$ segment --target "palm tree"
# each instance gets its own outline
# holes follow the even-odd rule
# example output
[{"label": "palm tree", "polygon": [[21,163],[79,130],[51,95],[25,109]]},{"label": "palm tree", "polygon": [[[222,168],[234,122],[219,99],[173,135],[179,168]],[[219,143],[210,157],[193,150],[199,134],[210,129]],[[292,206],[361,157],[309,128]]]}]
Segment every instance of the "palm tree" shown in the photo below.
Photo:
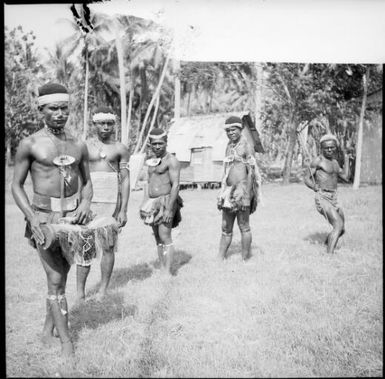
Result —
[{"label": "palm tree", "polygon": [[89,11],[86,5],[84,3],[83,6],[78,12],[74,4],[71,8],[74,17],[74,21],[63,20],[70,23],[75,33],[63,41],[63,45],[66,49],[65,53],[68,58],[80,49],[84,64],[84,94],[83,117],[83,132],[82,137],[85,141],[88,133],[88,102],[89,80],[89,61],[94,47],[101,37],[100,32],[107,29],[102,19],[101,22],[96,14],[86,15]]},{"label": "palm tree", "polygon": [[49,59],[47,63],[49,67],[50,74],[59,82],[66,86],[69,86],[71,78],[74,72],[74,65],[69,61],[67,56],[65,53],[63,43],[58,42],[55,46],[53,52],[48,51]]}]

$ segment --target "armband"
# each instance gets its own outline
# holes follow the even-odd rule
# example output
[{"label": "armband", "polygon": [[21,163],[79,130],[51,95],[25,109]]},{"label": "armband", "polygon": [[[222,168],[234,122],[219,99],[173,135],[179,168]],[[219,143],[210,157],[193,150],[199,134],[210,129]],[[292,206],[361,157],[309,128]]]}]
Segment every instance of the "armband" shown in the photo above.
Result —
[{"label": "armband", "polygon": [[251,156],[250,156],[247,161],[248,164],[252,166],[256,166],[256,161],[255,157]]},{"label": "armband", "polygon": [[119,169],[122,170],[120,169],[125,169],[129,170],[129,162],[127,162],[123,161],[119,163]]}]

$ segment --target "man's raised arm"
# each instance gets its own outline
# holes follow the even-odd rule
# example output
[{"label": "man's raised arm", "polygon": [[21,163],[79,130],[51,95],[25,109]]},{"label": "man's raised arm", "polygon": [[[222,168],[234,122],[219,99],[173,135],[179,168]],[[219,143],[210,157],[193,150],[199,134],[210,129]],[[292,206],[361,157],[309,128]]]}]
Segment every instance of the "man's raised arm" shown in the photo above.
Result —
[{"label": "man's raised arm", "polygon": [[344,153],[344,164],[343,169],[339,167],[338,177],[344,181],[345,183],[349,183],[349,158],[348,153],[347,155],[345,151]]}]

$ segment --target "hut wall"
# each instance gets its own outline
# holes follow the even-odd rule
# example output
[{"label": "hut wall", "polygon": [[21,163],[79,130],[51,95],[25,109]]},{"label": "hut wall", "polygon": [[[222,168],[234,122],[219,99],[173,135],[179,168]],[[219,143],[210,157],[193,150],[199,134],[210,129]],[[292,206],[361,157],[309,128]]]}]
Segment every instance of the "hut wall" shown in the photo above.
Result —
[{"label": "hut wall", "polygon": [[213,162],[211,157],[212,153],[212,147],[204,147],[202,148],[196,148],[192,149],[191,158],[191,165],[193,169],[194,177],[194,182],[200,183],[201,182],[208,182],[212,181]]},{"label": "hut wall", "polygon": [[194,182],[194,174],[193,169],[190,163],[191,162],[180,162],[180,168],[181,166],[180,175],[180,182],[181,184],[192,183]]}]

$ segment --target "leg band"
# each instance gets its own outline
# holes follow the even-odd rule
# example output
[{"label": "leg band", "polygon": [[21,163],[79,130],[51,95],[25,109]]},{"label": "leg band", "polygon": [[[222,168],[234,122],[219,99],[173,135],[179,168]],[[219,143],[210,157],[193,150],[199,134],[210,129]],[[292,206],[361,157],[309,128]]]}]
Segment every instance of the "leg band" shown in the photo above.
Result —
[{"label": "leg band", "polygon": [[168,247],[173,246],[173,242],[169,243],[171,244],[165,245],[166,244],[163,245],[165,249],[164,250],[164,255],[166,255],[168,253],[167,250]]},{"label": "leg band", "polygon": [[231,232],[229,233],[222,231],[222,235],[226,237],[232,237],[233,233]]},{"label": "leg band", "polygon": [[48,295],[47,298],[49,301],[54,302],[54,301],[58,302],[60,309],[62,314],[65,315],[68,313],[65,309],[62,308],[61,302],[66,299],[64,292],[63,294],[57,295]]},{"label": "leg band", "polygon": [[250,228],[247,228],[240,230],[241,234],[243,234],[251,231]]}]

